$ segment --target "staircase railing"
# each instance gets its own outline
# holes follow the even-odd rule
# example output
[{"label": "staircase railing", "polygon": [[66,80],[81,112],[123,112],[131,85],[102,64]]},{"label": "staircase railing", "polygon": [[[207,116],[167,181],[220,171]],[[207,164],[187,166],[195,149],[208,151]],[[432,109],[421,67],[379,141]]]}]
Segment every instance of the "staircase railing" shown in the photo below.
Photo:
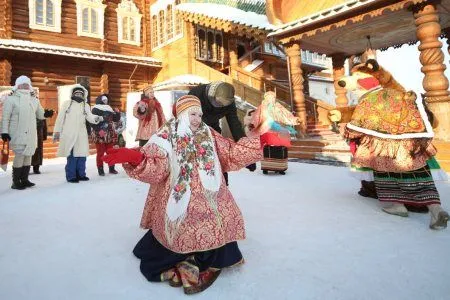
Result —
[{"label": "staircase railing", "polygon": [[[233,69],[236,73],[237,79],[233,79],[232,77],[214,69],[203,63],[196,60],[193,65],[194,73],[205,78],[210,81],[224,81],[233,84],[235,88],[236,95],[240,97],[244,100],[255,106],[259,105],[263,99],[265,91],[271,90],[275,92],[278,98],[283,105],[289,108],[291,107],[291,103],[289,87],[244,70],[244,69],[238,67]],[[329,124],[328,115],[328,111],[335,109],[335,107],[324,102],[306,95],[305,96],[305,102],[307,114],[309,121],[316,123],[320,122],[325,124]]]}]

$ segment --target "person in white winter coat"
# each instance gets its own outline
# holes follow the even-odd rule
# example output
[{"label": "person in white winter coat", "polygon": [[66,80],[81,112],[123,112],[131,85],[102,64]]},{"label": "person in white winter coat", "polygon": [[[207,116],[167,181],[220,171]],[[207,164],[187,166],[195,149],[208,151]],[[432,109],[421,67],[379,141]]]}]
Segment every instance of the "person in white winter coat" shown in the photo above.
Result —
[{"label": "person in white winter coat", "polygon": [[86,121],[93,124],[97,124],[104,119],[100,116],[96,116],[91,113],[90,107],[87,103],[87,90],[80,85],[75,85],[72,90],[71,100],[63,103],[58,114],[55,125],[53,138],[54,142],[59,141],[57,155],[60,157],[67,157],[67,163],[65,169],[67,182],[76,183],[89,180],[86,174],[86,158],[89,154],[89,146],[88,135],[86,127]]},{"label": "person in white winter coat", "polygon": [[1,136],[3,141],[10,141],[10,148],[14,151],[13,172],[13,183],[11,188],[21,190],[36,185],[28,180],[29,170],[30,172],[31,159],[37,147],[37,134],[36,119],[44,120],[44,110],[39,101],[34,94],[30,79],[25,76],[21,76],[16,79],[12,94],[7,97],[3,104],[2,121],[2,132]]}]

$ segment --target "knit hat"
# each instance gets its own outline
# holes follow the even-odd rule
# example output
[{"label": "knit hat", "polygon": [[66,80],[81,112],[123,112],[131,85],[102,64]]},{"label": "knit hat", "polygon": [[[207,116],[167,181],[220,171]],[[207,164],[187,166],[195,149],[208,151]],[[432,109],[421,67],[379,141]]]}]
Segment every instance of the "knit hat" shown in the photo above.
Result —
[{"label": "knit hat", "polygon": [[186,95],[179,98],[176,103],[176,114],[178,118],[182,112],[186,111],[190,108],[196,107],[197,108],[201,111],[201,103],[199,99],[195,96],[191,95]]},{"label": "knit hat", "polygon": [[209,85],[207,93],[209,102],[215,107],[224,107],[230,105],[234,102],[235,91],[234,86],[226,82],[219,81],[213,82]]}]

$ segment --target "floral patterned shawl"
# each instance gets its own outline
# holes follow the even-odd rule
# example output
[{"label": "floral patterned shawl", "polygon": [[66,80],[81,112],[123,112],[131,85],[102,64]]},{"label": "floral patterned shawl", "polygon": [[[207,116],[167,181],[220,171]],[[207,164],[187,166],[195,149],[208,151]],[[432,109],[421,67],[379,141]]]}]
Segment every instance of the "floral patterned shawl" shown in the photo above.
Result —
[{"label": "floral patterned shawl", "polygon": [[433,131],[428,119],[422,103],[414,97],[405,97],[403,92],[387,88],[380,88],[369,92],[362,96],[359,103],[356,107],[351,120],[346,126],[353,130],[380,138],[391,139],[433,138]]},{"label": "floral patterned shawl", "polygon": [[178,227],[184,219],[188,208],[191,196],[191,190],[190,185],[192,173],[195,167],[198,167],[199,176],[207,198],[212,209],[218,214],[217,207],[216,197],[220,187],[222,174],[221,168],[210,129],[203,121],[194,134],[189,127],[189,122],[188,113],[182,115],[177,119],[172,119],[160,128],[159,131],[152,136],[149,142],[157,145],[167,153],[169,160],[171,172],[170,184],[171,188],[170,196],[166,208],[166,235],[169,241],[175,237]]}]

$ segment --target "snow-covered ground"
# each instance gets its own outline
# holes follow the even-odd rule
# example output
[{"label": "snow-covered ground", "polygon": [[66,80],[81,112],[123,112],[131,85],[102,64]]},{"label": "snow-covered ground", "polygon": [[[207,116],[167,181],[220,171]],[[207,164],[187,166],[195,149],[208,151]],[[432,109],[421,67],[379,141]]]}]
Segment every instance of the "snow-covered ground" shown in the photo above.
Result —
[{"label": "snow-covered ground", "polygon": [[[194,297],[198,299],[384,299],[450,299],[450,229],[437,232],[428,229],[429,215],[411,213],[409,219],[383,214],[377,201],[357,196],[359,183],[349,176],[346,168],[296,163],[291,163],[286,176],[262,175],[261,171],[251,173],[246,169],[230,174],[231,189],[244,214],[247,230],[247,239],[239,244],[246,260],[244,266],[224,271],[210,289]],[[138,260],[130,253],[135,244],[145,232],[138,227],[148,185],[127,178],[122,169],[119,175],[101,178],[96,175],[95,160],[91,156],[88,160],[88,174],[92,181],[76,184],[66,183],[64,179],[64,161],[59,159],[46,161],[41,175],[29,175],[38,186],[24,191],[10,190],[10,175],[0,177],[0,300],[43,299],[48,300],[121,299],[176,299],[184,297],[181,288],[172,288],[166,283],[148,283],[140,273]],[[443,205],[450,210],[450,183],[438,183]]]}]

